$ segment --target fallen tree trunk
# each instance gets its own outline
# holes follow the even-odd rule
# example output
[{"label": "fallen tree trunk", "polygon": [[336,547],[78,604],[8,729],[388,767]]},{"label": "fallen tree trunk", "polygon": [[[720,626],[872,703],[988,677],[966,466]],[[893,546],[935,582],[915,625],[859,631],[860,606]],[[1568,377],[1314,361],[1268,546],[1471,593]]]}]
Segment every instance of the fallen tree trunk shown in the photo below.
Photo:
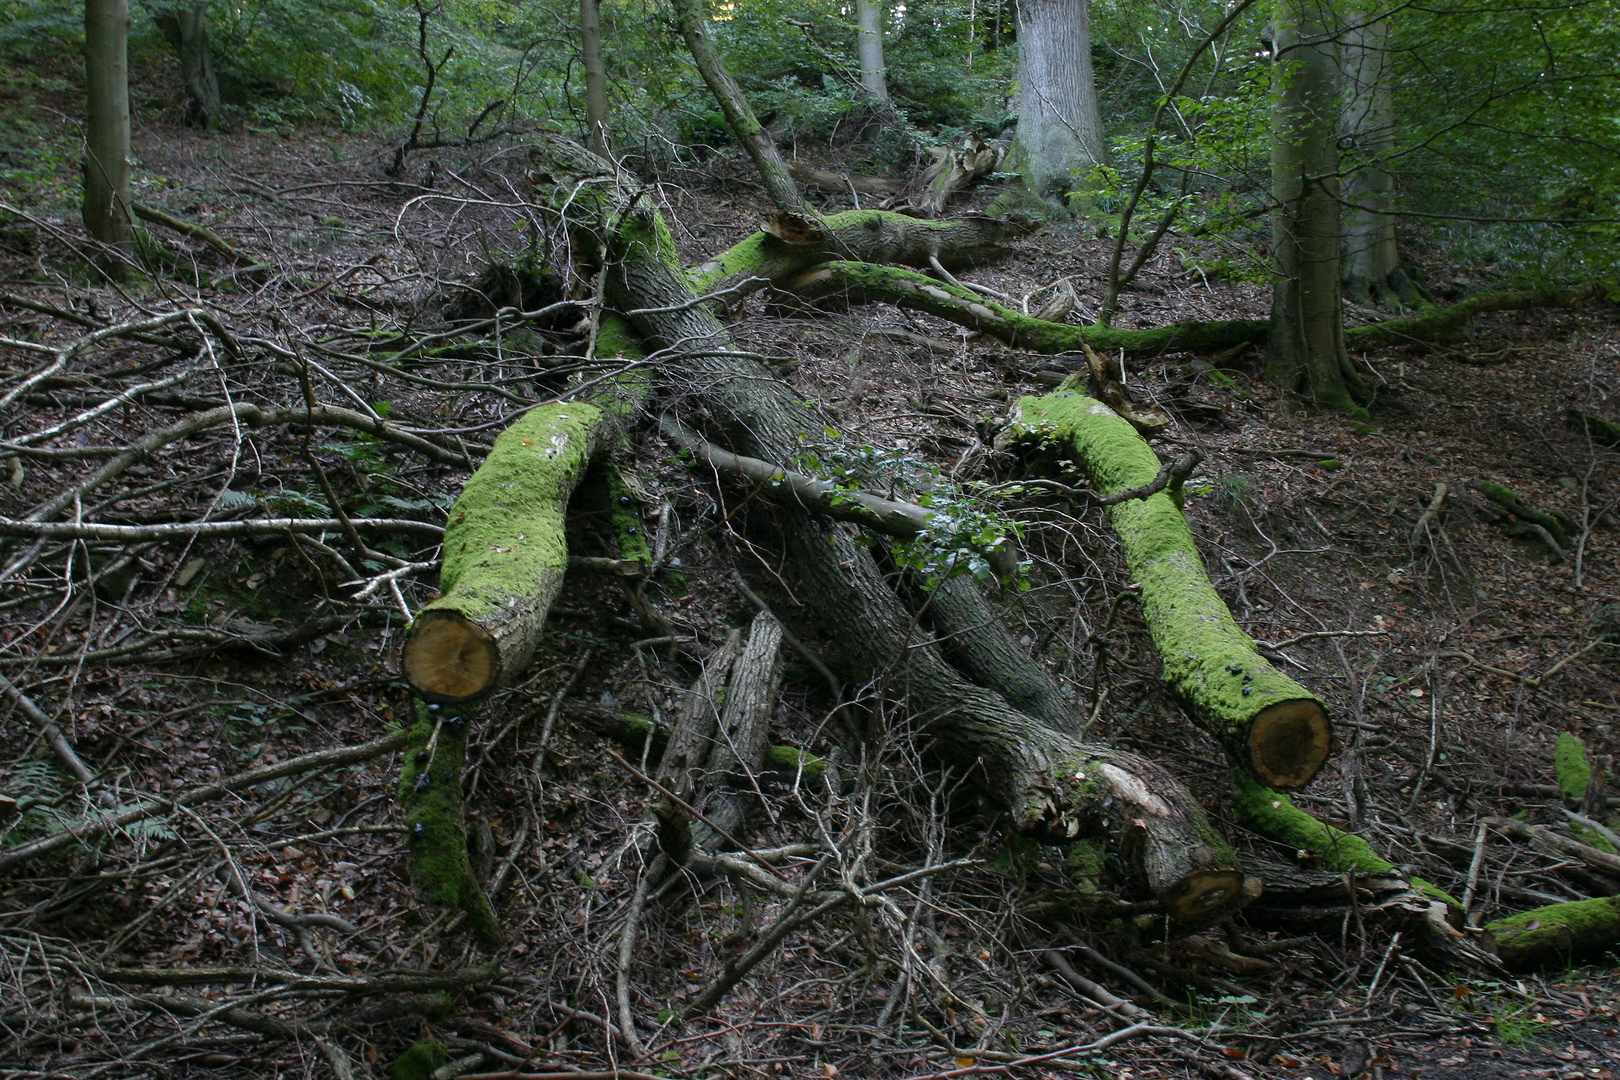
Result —
[{"label": "fallen tree trunk", "polygon": [[889,303],[934,315],[1011,345],[1044,354],[1079,352],[1086,343],[1100,351],[1154,352],[1171,350],[1214,351],[1266,339],[1270,324],[1255,320],[1174,324],[1149,330],[1124,330],[1094,325],[1084,327],[1038,319],[952,284],[895,267],[853,262],[846,259],[824,263],[784,282],[787,289],[811,301],[835,296]]},{"label": "fallen tree trunk", "polygon": [[783,288],[791,279],[828,260],[841,259],[869,263],[927,267],[933,258],[949,269],[967,268],[1009,254],[1008,242],[1032,231],[1020,222],[973,215],[952,221],[929,221],[880,210],[852,210],[813,220],[795,215],[777,214],[767,220],[762,228],[723,253],[692,268],[689,285],[697,295],[734,290],[753,277]]},{"label": "fallen tree trunk", "polygon": [[481,699],[528,666],[568,566],[563,520],[568,500],[611,426],[602,408],[577,401],[538,406],[500,435],[487,459],[468,481],[451,512],[444,539],[440,597],[422,609],[411,626],[401,659],[404,673],[418,693],[432,702],[463,703]]},{"label": "fallen tree trunk", "polygon": [[1578,962],[1598,959],[1620,945],[1620,896],[1548,905],[1486,924],[1481,946],[1495,956],[1511,971],[1527,972],[1548,968],[1563,968]]},{"label": "fallen tree trunk", "polygon": [[430,902],[462,910],[477,935],[488,944],[497,945],[503,939],[500,924],[469,862],[462,792],[462,774],[470,717],[436,705],[422,705],[411,731],[399,784],[399,798],[406,815],[407,864],[411,878]]},{"label": "fallen tree trunk", "polygon": [[[1323,703],[1263,658],[1209,582],[1195,541],[1173,493],[1167,490],[1144,499],[1119,502],[1108,511],[1134,579],[1141,585],[1143,611],[1163,662],[1163,679],[1188,706],[1196,723],[1221,742],[1232,762],[1272,787],[1294,789],[1311,782],[1330,751],[1331,731]],[[1109,494],[1151,483],[1162,469],[1158,457],[1131,425],[1103,403],[1073,391],[1062,391],[1040,398],[1022,398],[1015,407],[1010,430],[1014,438],[1033,443],[1056,443],[1064,455],[1073,454],[1097,491]]]},{"label": "fallen tree trunk", "polygon": [[[1084,833],[1107,836],[1153,895],[1176,917],[1207,920],[1248,900],[1237,858],[1188,792],[1163,770],[1137,756],[1081,742],[1015,709],[1000,694],[965,679],[928,640],[917,640],[916,619],[889,587],[871,554],[842,526],[797,514],[749,517],[746,526],[771,534],[764,547],[786,549],[782,568],[803,608],[779,607],[785,621],[808,620],[835,639],[844,670],[907,700],[909,713],[936,753],[982,774],[988,792],[1009,808],[1015,829],[1049,842],[1066,842]],[[752,357],[732,352],[727,334],[706,306],[698,304],[665,239],[669,234],[652,212],[634,208],[631,184],[610,184],[610,165],[558,140],[544,147],[547,174],[568,179],[560,188],[579,250],[608,250],[608,301],[626,313],[654,349],[668,350],[668,369],[707,412],[708,439],[765,461],[789,461],[827,428],[793,389],[778,381]]]},{"label": "fallen tree trunk", "polygon": [[[1378,883],[1375,911],[1390,919],[1403,920],[1424,945],[1450,962],[1474,968],[1495,968],[1494,958],[1455,929],[1452,923],[1462,919],[1463,907],[1450,895],[1424,879],[1407,875],[1376,853],[1363,838],[1328,825],[1296,807],[1287,793],[1271,790],[1237,770],[1233,783],[1234,807],[1238,823],[1293,851],[1297,858],[1345,875],[1347,889],[1360,889],[1362,876]],[[1319,925],[1325,916],[1328,925],[1344,925],[1331,910],[1298,908],[1281,916],[1282,920],[1307,925],[1314,915]],[[1344,915],[1360,914],[1354,894]],[[1392,892],[1386,884],[1393,879],[1405,886]]]},{"label": "fallen tree trunk", "polygon": [[[895,267],[853,262],[848,257],[820,264],[783,283],[786,288],[811,301],[833,297],[885,302],[931,314],[1017,347],[1044,354],[1079,352],[1083,343],[1101,351],[1124,349],[1128,352],[1216,351],[1250,343],[1265,344],[1269,333],[1268,321],[1242,320],[1179,323],[1146,330],[1122,330],[1100,325],[1078,326],[1038,319],[951,284]],[[1596,288],[1491,294],[1412,316],[1344,330],[1347,343],[1363,347],[1425,339],[1465,324],[1480,313],[1541,307],[1572,307],[1601,294]]]},{"label": "fallen tree trunk", "polygon": [[1574,289],[1538,289],[1487,293],[1443,307],[1433,307],[1414,315],[1347,329],[1344,333],[1348,343],[1357,345],[1396,344],[1432,339],[1445,332],[1459,328],[1481,314],[1503,311],[1515,311],[1546,307],[1575,307],[1588,301],[1601,298],[1605,291],[1600,284]]}]

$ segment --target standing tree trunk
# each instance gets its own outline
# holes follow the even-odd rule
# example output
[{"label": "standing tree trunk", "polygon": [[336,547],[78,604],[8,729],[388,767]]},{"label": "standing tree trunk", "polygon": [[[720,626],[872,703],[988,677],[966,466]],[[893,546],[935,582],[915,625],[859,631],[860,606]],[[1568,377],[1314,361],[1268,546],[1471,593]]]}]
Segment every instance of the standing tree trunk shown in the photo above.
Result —
[{"label": "standing tree trunk", "polygon": [[207,3],[193,3],[158,12],[155,21],[175,50],[181,64],[182,78],[187,97],[187,124],[213,131],[220,126],[220,94],[207,29]]},{"label": "standing tree trunk", "polygon": [[708,30],[708,17],[704,9],[704,0],[676,0],[675,7],[678,28],[692,55],[700,73],[720,107],[735,137],[741,142],[760,174],[769,197],[780,211],[815,217],[796,187],[774,142],[758,120],[719,56]]},{"label": "standing tree trunk", "polygon": [[883,42],[884,22],[884,11],[877,0],[856,0],[856,10],[858,23],[858,52],[861,82],[864,88],[880,101],[889,101],[889,95],[886,83],[886,71]]},{"label": "standing tree trunk", "polygon": [[581,0],[580,11],[581,41],[585,75],[585,87],[587,122],[587,146],[593,152],[606,157],[609,148],[608,119],[608,94],[601,40],[599,0]]},{"label": "standing tree trunk", "polygon": [[1359,303],[1397,309],[1416,295],[1399,263],[1394,218],[1388,211],[1393,203],[1394,179],[1385,168],[1393,146],[1393,89],[1387,21],[1352,14],[1341,45],[1341,74],[1345,88],[1339,145],[1347,147],[1353,156],[1342,186],[1346,209],[1342,232],[1343,286],[1347,295]]},{"label": "standing tree trunk", "polygon": [[1350,389],[1356,382],[1345,347],[1340,275],[1337,129],[1338,113],[1336,50],[1321,6],[1312,0],[1281,0],[1277,9],[1274,46],[1272,188],[1274,204],[1272,230],[1274,287],[1267,376],[1279,386],[1300,392],[1316,404],[1349,408],[1353,403]]},{"label": "standing tree trunk", "polygon": [[1107,159],[1093,73],[1087,0],[1020,0],[1018,14],[1020,108],[1015,148],[1019,166],[1031,188],[1041,195],[1064,195],[1076,187],[1077,174]]},{"label": "standing tree trunk", "polygon": [[127,249],[133,237],[129,190],[130,119],[129,114],[127,48],[129,17],[127,0],[86,0],[85,15],[86,100],[87,116],[82,217],[90,234],[104,244]]}]

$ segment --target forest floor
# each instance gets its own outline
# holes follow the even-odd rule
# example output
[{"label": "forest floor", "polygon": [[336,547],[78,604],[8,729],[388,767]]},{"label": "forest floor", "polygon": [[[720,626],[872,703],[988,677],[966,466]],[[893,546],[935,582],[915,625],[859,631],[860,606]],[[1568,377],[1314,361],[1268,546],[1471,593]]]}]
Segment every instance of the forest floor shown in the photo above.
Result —
[{"label": "forest floor", "polygon": [[[693,480],[654,431],[635,431],[644,524],[680,561],[648,594],[676,641],[640,620],[612,579],[571,574],[532,672],[478,712],[466,788],[474,850],[507,936],[487,951],[404,880],[397,750],[334,772],[271,777],[215,800],[179,805],[206,782],[384,736],[413,706],[397,665],[405,618],[435,594],[430,568],[355,598],[339,559],[361,560],[343,538],[8,542],[0,551],[0,670],[104,777],[88,795],[59,766],[26,713],[0,700],[3,861],[15,847],[145,799],[152,817],[0,872],[0,1076],[384,1076],[411,1042],[438,1041],[472,1075],[847,1076],[1378,1077],[1609,1077],[1620,1056],[1620,969],[1581,966],[1536,977],[1444,968],[1370,913],[1302,923],[1260,906],[1196,937],[1127,928],[1074,888],[1059,850],[1010,844],[972,779],[926,765],[897,725],[839,791],[794,772],[763,775],[754,842],[864,845],[877,878],[957,862],[885,903],[797,931],[704,1021],[671,1021],[783,909],[728,882],[671,890],[652,905],[623,978],[647,1053],[631,1061],[618,1035],[619,934],[648,846],[647,791],[596,733],[603,716],[669,717],[714,645],[755,613],[729,575],[750,552],[728,531],[728,494]],[[1620,458],[1569,423],[1570,408],[1620,421],[1620,312],[1597,307],[1487,315],[1444,341],[1376,349],[1358,358],[1379,390],[1369,419],[1302,409],[1258,377],[1254,352],[1217,367],[1185,353],[1132,360],[1130,386],[1176,419],[1159,452],[1203,451],[1187,504],[1214,582],[1243,627],[1331,707],[1341,742],[1331,764],[1296,801],[1472,905],[1476,923],[1559,900],[1620,893],[1620,883],[1480,829],[1492,815],[1566,828],[1552,763],[1559,734],[1578,734],[1598,771],[1613,771],[1620,700]],[[218,317],[240,353],[194,315],[84,349],[0,411],[0,515],[19,519],[143,436],[226,402],[363,406],[472,460],[520,406],[566,388],[566,329],[527,331],[447,357],[395,359],[405,341],[443,330],[442,306],[490,263],[526,249],[522,148],[414,159],[400,178],[382,176],[382,141],[333,132],[201,134],[150,124],[137,130],[138,200],[212,229],[268,269],[248,271],[197,241],[157,230],[175,261],[167,273],[114,286],[90,273],[73,210],[50,203],[0,210],[0,337],[60,348],[98,329],[191,308]],[[847,443],[902,451],[958,482],[1012,479],[1017,464],[990,447],[1011,402],[1056,384],[1077,359],[1033,356],[885,306],[812,313],[753,298],[733,330],[830,416]],[[1097,511],[1070,511],[1019,492],[998,507],[1023,525],[1033,588],[999,595],[1023,639],[1094,717],[1093,736],[1152,756],[1183,778],[1254,865],[1294,865],[1294,858],[1232,824],[1222,755],[1169,697],[1112,533]],[[443,521],[470,470],[346,429],[220,425],[173,442],[65,506],[66,519],[137,524],[330,514],[328,484],[353,516]],[[690,263],[752,231],[764,200],[740,161],[660,162],[656,194]],[[1174,248],[1215,263],[1220,252],[1178,241],[1148,264],[1117,325],[1265,316],[1266,290],[1193,269]],[[958,275],[1017,297],[1069,277],[1085,320],[1098,306],[1110,243],[1084,220],[1028,236],[1007,259]],[[825,686],[791,663],[771,739],[840,760]],[[1571,523],[1562,557],[1494,522],[1474,482],[1496,482]],[[1056,949],[1076,968],[1150,1010],[1156,1030],[1094,1050],[1076,1050],[1130,1024],[1076,995],[1045,959]],[[1431,291],[1466,290],[1440,251],[1412,248]],[[572,522],[574,551],[612,555],[602,512]],[[0,353],[0,398],[45,360],[14,346]],[[387,556],[430,563],[437,547],[419,536],[376,543]],[[1451,491],[1443,518],[1413,533],[1440,483]],[[398,970],[433,973],[409,995],[383,985]],[[74,418],[138,384],[147,389],[88,419]],[[995,186],[972,191],[952,212],[983,208]],[[207,966],[240,969],[209,981],[178,974]]]}]

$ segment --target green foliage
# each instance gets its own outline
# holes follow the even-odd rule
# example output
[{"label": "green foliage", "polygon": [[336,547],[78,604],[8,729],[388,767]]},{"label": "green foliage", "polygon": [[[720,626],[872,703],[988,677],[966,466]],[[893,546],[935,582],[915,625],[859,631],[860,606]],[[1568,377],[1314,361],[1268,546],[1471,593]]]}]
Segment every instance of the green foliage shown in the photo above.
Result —
[{"label": "green foliage", "polygon": [[[968,574],[983,582],[995,577],[995,565],[1004,549],[1011,551],[1015,540],[1022,539],[1022,529],[1015,523],[975,501],[952,492],[937,490],[919,496],[916,502],[931,509],[930,527],[912,540],[896,543],[893,547],[897,561],[920,574],[929,589],[952,577]],[[1018,584],[1021,589],[1028,589],[1027,573],[1030,564],[1026,561],[1017,563]]]},{"label": "green foliage", "polygon": [[[982,499],[961,491],[941,478],[939,467],[910,456],[905,450],[831,444],[800,454],[798,468],[830,479],[843,491],[871,490],[890,498],[906,498],[908,490],[923,489],[912,500],[932,511],[928,528],[910,540],[891,540],[890,549],[899,565],[920,575],[926,588],[931,589],[946,580],[966,573],[981,581],[989,581],[998,574],[1015,579],[1020,589],[1028,589],[1029,561],[1019,562],[1012,553],[1023,534],[1019,525],[989,507]],[[1010,494],[1021,489],[999,489]]]},{"label": "green foliage", "polygon": [[[0,840],[15,841],[57,832],[67,826],[77,827],[123,810],[81,805],[70,780],[53,761],[40,759],[18,761],[9,768],[6,780],[7,793],[16,799],[21,814],[0,828]],[[176,834],[163,822],[154,818],[139,820],[121,827],[120,832],[133,839],[174,839]]]},{"label": "green foliage", "polygon": [[66,53],[75,53],[82,49],[84,30],[84,10],[82,4],[69,3],[64,0],[0,0],[0,53],[22,60],[33,60]]}]

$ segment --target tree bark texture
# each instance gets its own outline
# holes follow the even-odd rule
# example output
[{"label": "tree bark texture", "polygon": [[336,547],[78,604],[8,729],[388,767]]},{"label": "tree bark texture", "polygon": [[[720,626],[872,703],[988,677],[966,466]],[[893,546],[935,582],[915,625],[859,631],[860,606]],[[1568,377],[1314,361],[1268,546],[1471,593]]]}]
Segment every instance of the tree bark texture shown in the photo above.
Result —
[{"label": "tree bark texture", "polygon": [[1550,905],[1487,923],[1481,944],[1511,971],[1528,972],[1544,969],[1563,969],[1575,964],[1598,959],[1620,944],[1620,896],[1593,899]]},{"label": "tree bark texture", "polygon": [[861,85],[878,100],[888,102],[889,96],[886,81],[883,35],[884,31],[884,11],[879,0],[855,0],[858,28],[858,55]]},{"label": "tree bark texture", "polygon": [[127,0],[86,0],[85,11],[86,106],[87,114],[82,218],[91,236],[105,244],[127,249],[134,235],[129,192],[130,129],[127,49],[129,14]]},{"label": "tree bark texture", "polygon": [[[766,228],[754,233],[726,251],[692,269],[690,284],[696,295],[725,291],[733,296],[769,284],[785,289],[793,278],[832,258],[863,263],[927,267],[934,258],[948,269],[962,269],[1010,254],[1008,242],[1028,234],[1029,228],[1017,222],[975,215],[952,221],[923,220],[882,210],[852,210],[813,220],[794,215],[777,215],[766,221]],[[749,278],[761,279],[748,286]]]},{"label": "tree bark texture", "polygon": [[[1084,833],[1107,836],[1131,860],[1147,889],[1177,916],[1201,920],[1231,909],[1248,900],[1237,858],[1188,792],[1162,769],[1134,755],[1080,742],[1078,717],[1068,716],[1065,730],[1053,728],[1016,709],[998,692],[971,682],[949,664],[887,583],[871,553],[842,525],[795,513],[747,522],[762,531],[755,543],[781,553],[780,563],[802,607],[780,606],[783,619],[822,630],[836,642],[837,660],[849,675],[907,701],[911,719],[939,755],[983,774],[987,790],[1008,807],[1017,830],[1053,842],[1067,842]],[[733,352],[728,335],[708,307],[689,303],[693,295],[668,243],[668,231],[650,210],[624,211],[625,198],[599,183],[562,186],[575,195],[570,222],[585,250],[604,243],[609,251],[608,301],[628,315],[653,349],[670,350],[664,376],[704,409],[708,439],[765,461],[792,462],[807,443],[824,439],[825,422],[755,360]],[[553,175],[603,174],[564,143],[552,142]],[[578,197],[587,191],[605,200],[593,211]]]},{"label": "tree bark texture", "polygon": [[1099,351],[1158,352],[1171,350],[1214,351],[1267,338],[1269,323],[1250,320],[1172,324],[1147,330],[1123,330],[1100,325],[1084,326],[1042,320],[950,283],[897,267],[838,260],[820,264],[783,283],[787,289],[809,300],[835,299],[881,301],[931,314],[1017,347],[1044,354],[1079,353],[1087,343]]},{"label": "tree bark texture", "polygon": [[[1222,743],[1230,760],[1271,786],[1293,789],[1308,784],[1329,756],[1332,732],[1322,702],[1260,656],[1208,579],[1194,539],[1176,499],[1168,489],[1143,499],[1126,500],[1110,507],[1109,514],[1134,579],[1141,587],[1143,612],[1162,659],[1164,680],[1189,708],[1196,723]],[[1060,455],[1073,455],[1090,479],[1093,489],[1106,495],[1147,485],[1156,479],[1162,463],[1133,427],[1104,403],[1072,391],[1060,391],[1042,398],[1021,398],[1014,411],[1013,428],[1023,440],[1054,443]]]},{"label": "tree bark texture", "polygon": [[1273,300],[1266,375],[1281,387],[1299,392],[1316,404],[1347,408],[1353,404],[1347,379],[1349,363],[1345,347],[1340,270],[1340,218],[1337,144],[1339,104],[1335,47],[1318,0],[1280,0],[1276,12],[1273,86],[1272,197]]},{"label": "tree bark texture", "polygon": [[608,124],[608,91],[602,49],[599,0],[580,0],[580,16],[581,42],[585,80],[587,131],[587,146],[594,153],[607,155],[610,143]]},{"label": "tree bark texture", "polygon": [[757,777],[765,766],[769,731],[781,685],[783,629],[770,612],[760,612],[750,626],[747,642],[732,667],[727,692],[719,717],[713,749],[707,763],[710,790],[704,802],[705,815],[714,827],[700,821],[694,829],[699,847],[713,848],[726,843],[725,834],[740,835],[750,809],[758,806]]},{"label": "tree bark texture", "polygon": [[1340,63],[1344,97],[1341,116],[1340,145],[1348,150],[1350,168],[1342,184],[1344,207],[1341,238],[1342,276],[1346,294],[1363,305],[1398,308],[1417,296],[1400,265],[1393,214],[1394,177],[1388,172],[1388,159],[1394,148],[1393,72],[1388,45],[1388,21],[1365,14],[1351,13],[1340,44]]},{"label": "tree bark texture", "polygon": [[703,0],[674,0],[677,26],[691,53],[701,76],[715,98],[729,126],[756,166],[771,202],[782,212],[813,216],[791,178],[774,142],[757,118],[718,54],[708,27],[708,19]]},{"label": "tree bark texture", "polygon": [[220,91],[208,34],[206,1],[171,8],[157,12],[155,21],[174,49],[179,60],[187,101],[186,122],[191,126],[211,130],[220,127],[221,113]]},{"label": "tree bark texture", "polygon": [[568,500],[610,426],[601,408],[580,402],[545,405],[535,408],[499,436],[490,455],[468,481],[451,513],[445,536],[440,598],[423,608],[412,625],[404,648],[402,667],[416,691],[431,702],[458,703],[479,700],[528,667],[567,568],[564,516]]},{"label": "tree bark texture", "polygon": [[1019,114],[1015,147],[1019,166],[1032,190],[1042,195],[1066,195],[1093,165],[1105,162],[1107,155],[1092,67],[1088,0],[1022,0],[1017,4],[1019,55]]},{"label": "tree bark texture", "polygon": [[478,935],[491,945],[501,942],[501,926],[469,862],[462,790],[462,776],[470,718],[452,709],[423,704],[409,733],[410,737],[398,790],[406,816],[407,862],[412,880],[430,902],[461,909]]}]

